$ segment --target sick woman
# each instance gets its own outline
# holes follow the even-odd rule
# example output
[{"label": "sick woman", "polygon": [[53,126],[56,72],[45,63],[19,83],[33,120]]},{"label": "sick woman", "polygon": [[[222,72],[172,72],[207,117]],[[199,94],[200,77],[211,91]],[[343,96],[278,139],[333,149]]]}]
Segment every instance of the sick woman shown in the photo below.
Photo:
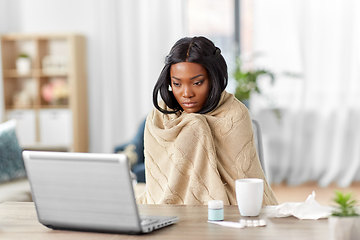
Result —
[{"label": "sick woman", "polygon": [[222,200],[225,205],[237,205],[235,187],[235,180],[245,178],[260,178],[264,180],[264,186],[263,205],[276,205],[277,201],[273,192],[266,180],[256,150],[251,119],[247,108],[231,94],[225,91],[228,81],[227,65],[220,51],[213,42],[204,37],[186,37],[177,41],[168,54],[163,68],[153,91],[153,103],[155,107],[147,117],[144,136],[146,191],[136,200],[140,203],[157,204],[173,204],[206,205],[209,200]]}]

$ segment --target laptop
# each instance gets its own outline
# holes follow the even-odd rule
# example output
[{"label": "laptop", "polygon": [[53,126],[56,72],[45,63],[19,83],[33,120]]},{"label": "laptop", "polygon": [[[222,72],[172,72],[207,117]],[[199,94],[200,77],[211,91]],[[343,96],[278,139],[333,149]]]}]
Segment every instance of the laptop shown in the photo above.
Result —
[{"label": "laptop", "polygon": [[28,178],[30,183],[33,200],[35,204],[39,222],[47,227],[58,230],[69,230],[137,234],[146,233],[178,222],[178,217],[160,216],[140,216],[138,210],[134,195],[133,185],[130,173],[128,160],[125,154],[104,154],[34,151],[23,151],[23,157]]}]

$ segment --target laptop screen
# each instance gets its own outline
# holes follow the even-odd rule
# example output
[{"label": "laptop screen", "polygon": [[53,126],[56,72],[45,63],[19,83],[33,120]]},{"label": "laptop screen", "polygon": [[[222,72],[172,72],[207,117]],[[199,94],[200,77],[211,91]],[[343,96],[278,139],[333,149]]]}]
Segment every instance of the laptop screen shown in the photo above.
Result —
[{"label": "laptop screen", "polygon": [[24,151],[23,156],[27,173],[30,183],[33,198],[37,210],[39,221],[43,224],[52,228],[100,231],[116,231],[139,232],[141,228],[139,224],[139,219],[137,207],[134,196],[128,161],[125,155],[121,154],[101,154],[79,153],[45,152]]}]

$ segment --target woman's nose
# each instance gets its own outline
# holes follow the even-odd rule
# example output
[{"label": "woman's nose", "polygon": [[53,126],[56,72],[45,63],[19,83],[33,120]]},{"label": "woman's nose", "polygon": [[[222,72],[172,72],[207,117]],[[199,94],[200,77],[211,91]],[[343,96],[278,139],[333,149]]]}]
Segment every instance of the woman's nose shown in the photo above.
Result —
[{"label": "woman's nose", "polygon": [[184,98],[189,98],[194,96],[194,94],[191,88],[192,87],[186,86],[184,86],[183,95]]}]

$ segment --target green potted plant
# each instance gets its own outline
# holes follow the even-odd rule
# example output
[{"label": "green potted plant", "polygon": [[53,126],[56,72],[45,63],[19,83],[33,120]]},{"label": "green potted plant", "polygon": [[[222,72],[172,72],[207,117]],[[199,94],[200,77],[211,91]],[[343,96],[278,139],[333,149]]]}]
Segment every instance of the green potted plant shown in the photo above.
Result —
[{"label": "green potted plant", "polygon": [[[270,78],[271,85],[272,83],[273,85],[276,79],[276,75],[271,71],[264,69],[256,69],[248,68],[244,67],[244,63],[240,56],[236,60],[235,70],[233,72],[233,76],[236,81],[236,89],[234,94],[237,99],[244,103],[244,104],[248,109],[250,106],[250,95],[254,92],[258,92],[256,93],[263,94],[261,90],[258,85],[258,81],[259,77],[266,76]],[[273,111],[279,121],[281,118],[281,114],[279,109],[275,107],[275,105],[269,97],[265,96],[270,103],[273,107]],[[284,72],[282,75],[295,78],[300,78],[302,74],[288,72]],[[260,56],[257,54],[252,56],[254,58]]]},{"label": "green potted plant", "polygon": [[249,106],[250,93],[254,92],[261,93],[261,91],[259,87],[258,88],[258,83],[257,81],[260,76],[266,76],[270,77],[272,85],[274,83],[275,79],[275,74],[270,71],[263,69],[256,69],[258,70],[250,69],[246,70],[243,66],[243,62],[241,58],[237,58],[236,62],[236,66],[234,72],[233,71],[233,76],[236,81],[236,86],[235,97],[239,100],[243,102],[248,108]]},{"label": "green potted plant", "polygon": [[[261,91],[258,85],[258,78],[261,76],[268,76],[270,79],[272,85],[275,81],[275,74],[269,70],[263,69],[245,69],[243,62],[239,56],[236,61],[235,69],[233,73],[233,76],[236,81],[235,97],[243,103],[248,108],[250,108],[250,95],[254,92],[261,94]],[[274,107],[273,111],[278,120],[281,118],[280,110]],[[268,98],[269,102],[272,100]],[[271,101],[272,105],[275,105],[272,103]]]},{"label": "green potted plant", "polygon": [[356,200],[352,198],[352,193],[345,194],[339,191],[335,192],[336,197],[332,200],[336,203],[335,210],[333,210],[331,215],[328,219],[331,240],[354,239],[358,239],[360,236],[360,219],[359,215],[356,211],[355,206],[357,202]]}]

